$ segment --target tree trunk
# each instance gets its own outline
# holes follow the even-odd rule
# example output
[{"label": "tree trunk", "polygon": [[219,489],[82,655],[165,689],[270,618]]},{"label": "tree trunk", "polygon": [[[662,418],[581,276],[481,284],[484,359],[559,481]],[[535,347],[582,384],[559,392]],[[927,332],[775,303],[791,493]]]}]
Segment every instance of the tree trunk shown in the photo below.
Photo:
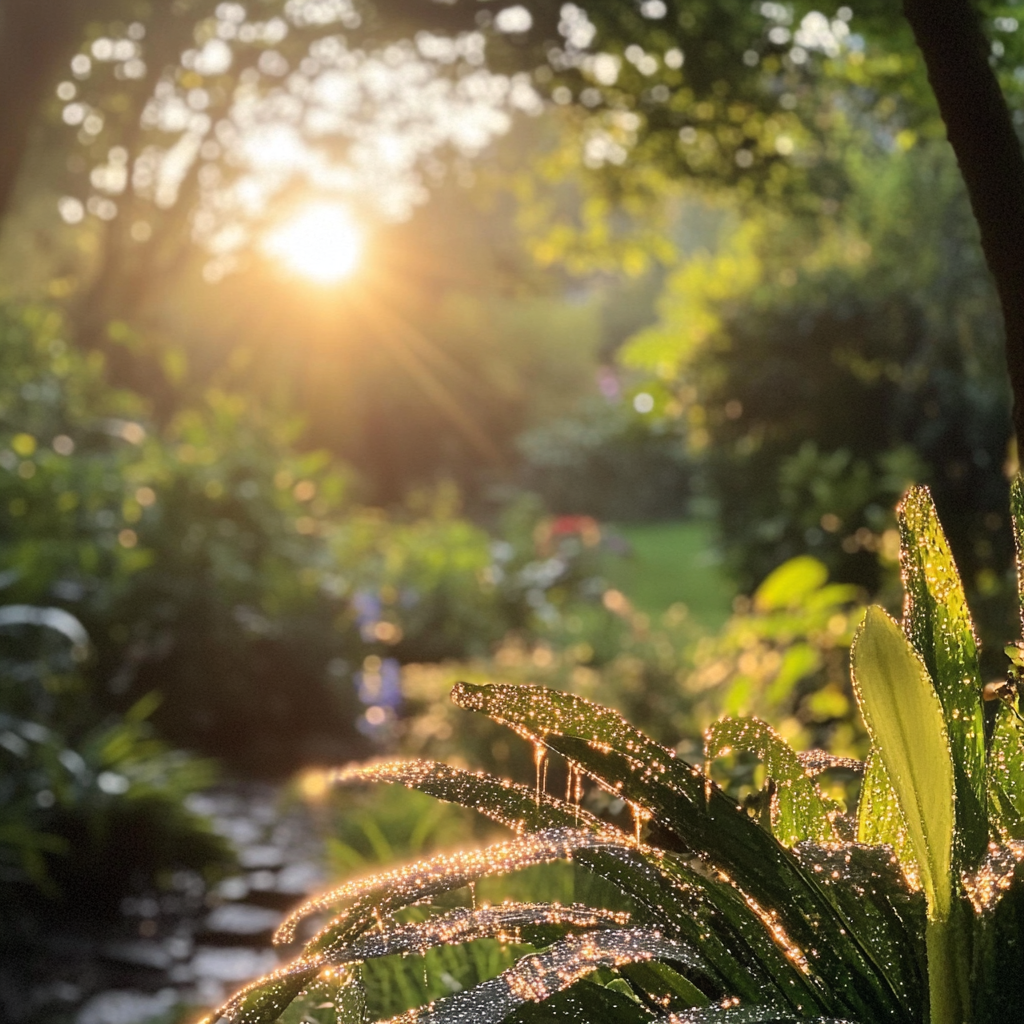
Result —
[{"label": "tree trunk", "polygon": [[1024,156],[1007,106],[989,61],[990,47],[982,31],[978,14],[969,0],[904,0],[904,12],[925,60],[928,75],[979,226],[983,251],[996,285],[1004,320],[1007,364],[1014,398],[1013,420],[1019,451],[1024,453]]},{"label": "tree trunk", "polygon": [[49,89],[53,87],[62,61],[69,58],[77,41],[78,29],[82,15],[80,0],[0,0],[0,167],[0,223],[8,210],[32,129]]}]

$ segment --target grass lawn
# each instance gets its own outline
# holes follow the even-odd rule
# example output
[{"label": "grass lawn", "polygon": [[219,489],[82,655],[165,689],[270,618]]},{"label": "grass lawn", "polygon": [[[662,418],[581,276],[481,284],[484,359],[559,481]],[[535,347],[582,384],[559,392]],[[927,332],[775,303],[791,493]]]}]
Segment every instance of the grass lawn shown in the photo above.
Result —
[{"label": "grass lawn", "polygon": [[687,605],[694,620],[709,628],[716,628],[722,625],[730,613],[735,588],[722,569],[720,557],[714,542],[714,529],[711,523],[689,520],[615,527],[615,531],[628,541],[633,553],[625,556],[608,555],[603,571],[611,584],[628,596],[637,608],[652,615],[658,615],[677,601]]}]

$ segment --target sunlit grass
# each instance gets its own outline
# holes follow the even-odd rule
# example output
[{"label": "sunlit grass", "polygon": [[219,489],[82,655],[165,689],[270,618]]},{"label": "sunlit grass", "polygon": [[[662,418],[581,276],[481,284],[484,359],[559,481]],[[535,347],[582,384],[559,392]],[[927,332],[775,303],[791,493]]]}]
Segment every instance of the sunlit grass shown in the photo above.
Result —
[{"label": "sunlit grass", "polygon": [[603,569],[610,582],[624,593],[638,609],[652,615],[659,615],[676,603],[685,604],[696,621],[709,628],[717,628],[724,624],[730,613],[735,590],[723,569],[714,539],[712,523],[688,520],[623,526],[615,530],[630,544],[631,554],[625,557],[609,557]]}]

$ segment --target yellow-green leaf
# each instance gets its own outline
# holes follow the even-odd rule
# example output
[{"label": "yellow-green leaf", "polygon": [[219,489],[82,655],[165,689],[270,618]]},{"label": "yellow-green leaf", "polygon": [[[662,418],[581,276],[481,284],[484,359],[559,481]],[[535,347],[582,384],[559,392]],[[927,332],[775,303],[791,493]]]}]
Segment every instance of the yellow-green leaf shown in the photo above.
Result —
[{"label": "yellow-green leaf", "polygon": [[922,659],[903,634],[902,630],[880,607],[871,606],[857,634],[852,652],[854,687],[872,742],[874,755],[881,760],[897,798],[917,864],[931,920],[945,920],[949,915],[952,895],[951,874],[955,811],[955,793],[952,761],[942,707]]}]

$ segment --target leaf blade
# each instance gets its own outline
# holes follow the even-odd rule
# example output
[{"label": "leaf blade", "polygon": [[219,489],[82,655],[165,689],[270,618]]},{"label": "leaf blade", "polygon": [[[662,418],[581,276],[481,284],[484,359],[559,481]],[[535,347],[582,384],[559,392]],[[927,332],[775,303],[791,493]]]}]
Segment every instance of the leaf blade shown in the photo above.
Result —
[{"label": "leaf blade", "polygon": [[896,511],[901,538],[901,566],[905,587],[903,626],[906,636],[921,655],[941,704],[952,750],[957,799],[954,856],[961,870],[973,869],[984,855],[988,840],[984,715],[978,646],[962,583],[928,488],[917,485],[907,492]]},{"label": "leaf blade", "polygon": [[950,746],[941,704],[922,659],[893,620],[882,609],[872,605],[856,635],[852,653],[854,687],[875,751],[883,764],[897,798],[917,864],[931,920],[945,920],[949,916],[952,900],[952,871],[956,792]]}]

